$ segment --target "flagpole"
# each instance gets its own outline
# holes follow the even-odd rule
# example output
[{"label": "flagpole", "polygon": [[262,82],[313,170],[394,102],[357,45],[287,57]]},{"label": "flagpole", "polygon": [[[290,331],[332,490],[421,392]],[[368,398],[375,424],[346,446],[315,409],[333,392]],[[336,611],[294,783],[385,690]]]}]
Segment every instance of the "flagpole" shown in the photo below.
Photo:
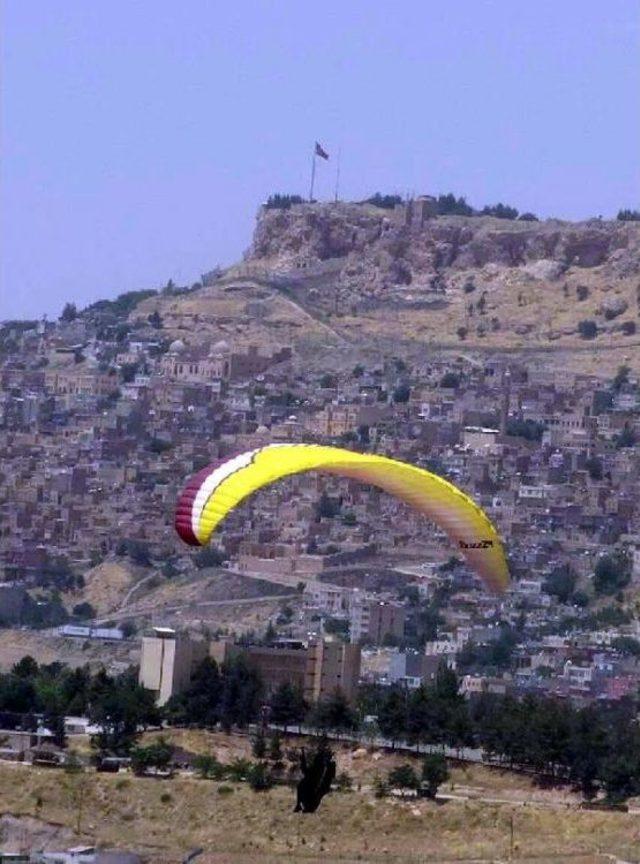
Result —
[{"label": "flagpole", "polygon": [[313,200],[313,195],[315,178],[316,160],[316,148],[314,143],[312,160],[311,179],[310,186],[309,201],[312,202]]},{"label": "flagpole", "polygon": [[341,148],[338,149],[336,168],[335,196],[335,203],[339,202],[338,201],[338,197],[340,177],[340,166],[341,152]]}]

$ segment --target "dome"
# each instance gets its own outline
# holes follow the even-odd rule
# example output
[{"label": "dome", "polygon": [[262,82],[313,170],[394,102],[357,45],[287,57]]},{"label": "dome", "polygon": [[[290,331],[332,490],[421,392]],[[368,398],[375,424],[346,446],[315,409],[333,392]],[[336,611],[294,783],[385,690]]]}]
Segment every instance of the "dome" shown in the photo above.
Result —
[{"label": "dome", "polygon": [[186,347],[184,342],[180,339],[176,339],[170,344],[169,349],[169,353],[181,353]]},{"label": "dome", "polygon": [[222,353],[229,351],[229,344],[225,340],[221,340],[217,342],[212,346],[212,352],[217,354]]},{"label": "dome", "polygon": [[265,434],[269,433],[269,428],[265,425],[259,425],[256,430],[256,434]]}]

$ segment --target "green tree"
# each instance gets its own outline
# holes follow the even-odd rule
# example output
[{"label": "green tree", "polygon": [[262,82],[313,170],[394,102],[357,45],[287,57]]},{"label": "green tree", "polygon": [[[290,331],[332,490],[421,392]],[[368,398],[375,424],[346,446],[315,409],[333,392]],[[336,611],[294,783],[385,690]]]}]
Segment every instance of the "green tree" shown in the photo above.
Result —
[{"label": "green tree", "polygon": [[553,596],[557,597],[560,602],[567,603],[574,593],[577,581],[577,576],[568,564],[564,564],[554,568],[546,579],[543,586],[545,592]]},{"label": "green tree", "polygon": [[596,322],[590,319],[584,319],[579,322],[578,329],[581,338],[590,340],[596,337],[598,332],[598,328]]},{"label": "green tree", "polygon": [[613,594],[629,584],[631,577],[631,559],[627,550],[621,549],[616,552],[600,556],[596,564],[594,572],[594,588],[597,594]]},{"label": "green tree", "polygon": [[442,754],[435,753],[425,755],[422,764],[422,775],[423,787],[428,797],[434,798],[436,796],[438,787],[449,779],[449,772],[446,760]]},{"label": "green tree", "polygon": [[67,302],[64,307],[60,317],[60,320],[66,323],[70,322],[76,319],[78,314],[76,305],[75,303]]},{"label": "green tree", "polygon": [[252,752],[254,757],[258,759],[263,759],[266,754],[266,741],[263,728],[260,726],[257,730],[255,735],[252,740]]},{"label": "green tree", "polygon": [[355,713],[349,704],[343,692],[337,689],[330,697],[320,700],[312,710],[310,716],[309,721],[314,728],[339,732],[351,731],[357,728],[358,722]]},{"label": "green tree", "polygon": [[403,796],[408,791],[416,791],[419,786],[419,779],[413,767],[408,762],[396,767],[389,772],[387,782],[389,787],[393,789],[399,789]]},{"label": "green tree", "polygon": [[169,769],[171,765],[173,754],[173,748],[167,740],[161,736],[158,740],[147,746],[136,746],[132,748],[130,753],[132,768],[135,774],[141,775],[145,773],[150,769],[154,769],[160,771],[165,771]]},{"label": "green tree", "polygon": [[273,723],[282,724],[286,732],[287,728],[292,725],[301,723],[309,709],[304,700],[302,690],[286,681],[274,691],[269,700],[270,712],[270,718]]}]

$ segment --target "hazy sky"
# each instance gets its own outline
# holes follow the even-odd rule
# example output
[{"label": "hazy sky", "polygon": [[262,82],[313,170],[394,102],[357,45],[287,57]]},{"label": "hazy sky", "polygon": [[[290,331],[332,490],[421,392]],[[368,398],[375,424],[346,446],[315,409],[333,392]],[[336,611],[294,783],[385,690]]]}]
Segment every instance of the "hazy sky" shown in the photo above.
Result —
[{"label": "hazy sky", "polygon": [[0,318],[57,315],[67,299],[80,305],[132,289],[195,281],[204,270],[236,260],[249,243],[257,205],[274,191],[308,193],[311,146],[317,137],[333,158],[318,166],[317,198],[333,196],[336,151],[342,148],[342,198],[358,199],[374,192],[447,192],[463,193],[473,205],[503,201],[539,214],[576,218],[614,215],[620,206],[640,206],[640,3],[636,0],[395,0],[268,0],[181,0],[4,0],[2,31],[2,277]]}]

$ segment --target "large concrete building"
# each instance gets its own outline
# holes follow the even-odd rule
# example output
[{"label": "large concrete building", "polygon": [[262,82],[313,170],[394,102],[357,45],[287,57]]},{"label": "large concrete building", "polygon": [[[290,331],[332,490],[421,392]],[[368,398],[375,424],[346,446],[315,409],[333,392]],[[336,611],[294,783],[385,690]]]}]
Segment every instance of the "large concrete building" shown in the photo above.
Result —
[{"label": "large concrete building", "polygon": [[313,703],[328,697],[337,690],[341,690],[350,702],[355,698],[360,672],[360,646],[356,644],[346,644],[340,641],[318,640],[311,643],[307,650],[307,664],[305,674],[304,694],[307,701]]},{"label": "large concrete building", "polygon": [[173,695],[186,689],[198,664],[208,655],[209,645],[205,640],[194,640],[169,628],[154,628],[153,635],[143,637],[139,679],[142,686],[154,692],[158,705],[164,705]]},{"label": "large concrete building", "polygon": [[397,641],[402,640],[404,633],[406,614],[405,607],[398,603],[377,600],[364,597],[358,597],[352,602],[350,610],[350,637],[352,642],[365,642],[370,644],[381,645],[388,636]]},{"label": "large concrete building", "polygon": [[350,702],[355,698],[360,672],[360,645],[343,643],[339,641],[319,640],[307,644],[288,640],[274,646],[240,646],[228,640],[210,643],[203,640],[196,641],[167,628],[155,628],[153,635],[143,637],[139,680],[142,686],[154,691],[158,705],[165,705],[171,696],[186,689],[199,663],[208,655],[220,664],[236,657],[243,657],[260,673],[267,695],[287,682],[303,691],[305,699],[310,703],[326,698],[339,688]]}]

